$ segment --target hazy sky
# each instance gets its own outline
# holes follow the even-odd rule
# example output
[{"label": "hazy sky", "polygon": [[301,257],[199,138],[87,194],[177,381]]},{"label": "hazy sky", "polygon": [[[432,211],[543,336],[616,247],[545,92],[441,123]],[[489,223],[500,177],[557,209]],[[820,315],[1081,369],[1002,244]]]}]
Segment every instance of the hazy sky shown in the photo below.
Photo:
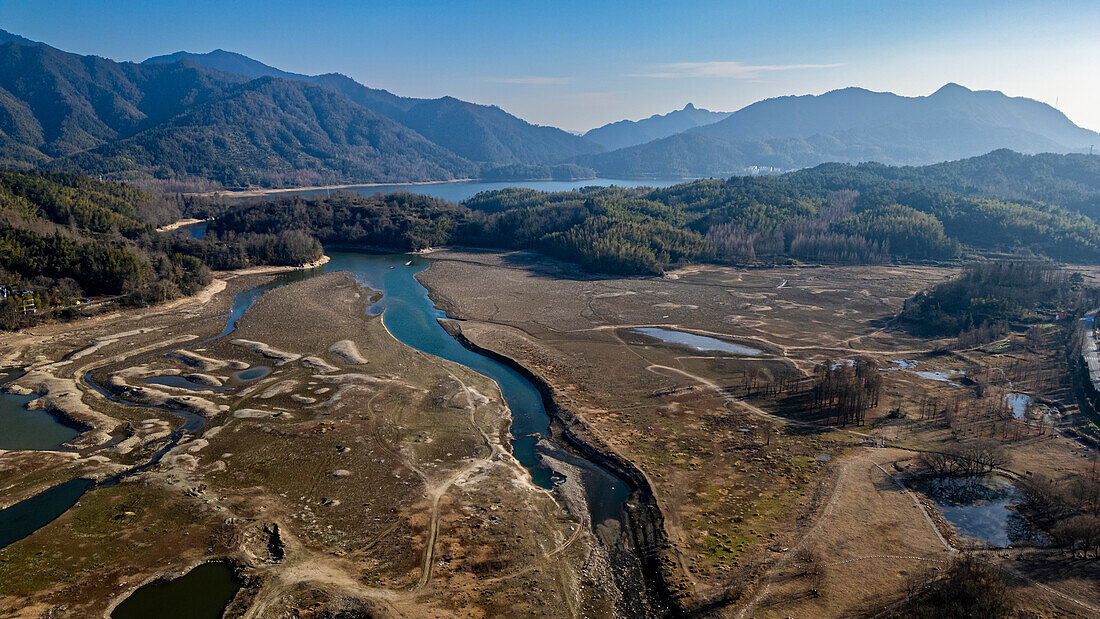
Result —
[{"label": "hazy sky", "polygon": [[313,1],[0,0],[0,28],[70,51],[132,61],[180,50],[203,52],[218,48],[239,52],[286,70],[304,73],[342,72],[368,85],[408,96],[432,97],[446,95],[499,106],[530,121],[578,131],[623,118],[639,118],[681,107],[688,102],[714,110],[733,110],[765,97],[817,93],[852,85],[910,95],[926,95],[951,80],[974,89],[994,89],[1055,104],[1079,125],[1100,131],[1100,1],[841,0],[722,2],[481,1]]}]

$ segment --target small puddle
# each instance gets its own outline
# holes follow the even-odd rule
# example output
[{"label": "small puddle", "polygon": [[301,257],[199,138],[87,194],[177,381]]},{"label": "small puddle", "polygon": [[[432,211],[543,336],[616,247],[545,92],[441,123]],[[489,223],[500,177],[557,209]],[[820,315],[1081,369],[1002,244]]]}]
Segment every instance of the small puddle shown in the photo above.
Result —
[{"label": "small puddle", "polygon": [[1025,394],[1009,393],[1005,395],[1005,399],[1012,411],[1014,418],[1019,419],[1024,419],[1028,408],[1034,399]]},{"label": "small puddle", "polygon": [[158,385],[191,390],[221,391],[227,388],[224,386],[214,386],[201,384],[190,380],[182,376],[161,376],[142,380],[141,382],[145,384]]},{"label": "small puddle", "polygon": [[1023,502],[1023,496],[1010,482],[1000,477],[938,478],[921,482],[915,485],[930,498],[943,515],[955,528],[959,536],[981,540],[996,547],[1003,547],[1023,543],[1042,543],[1044,539],[1041,533],[1032,528],[1027,522],[1013,507]]},{"label": "small puddle", "polygon": [[955,386],[959,385],[952,380],[964,373],[959,370],[947,370],[945,371],[914,371],[913,373],[922,378],[940,382],[945,382]]},{"label": "small puddle", "polygon": [[240,371],[232,375],[234,379],[239,382],[245,382],[258,379],[267,376],[271,371],[271,367],[261,366],[255,367]]},{"label": "small puddle", "polygon": [[[0,450],[52,450],[80,435],[79,431],[60,422],[56,417],[45,411],[28,409],[27,404],[36,399],[35,395],[26,396],[0,392]],[[19,371],[12,370],[0,374],[0,385],[18,375]]]},{"label": "small puddle", "polygon": [[664,342],[683,345],[699,351],[717,351],[740,355],[755,356],[762,354],[760,350],[728,342],[711,337],[702,336],[684,332],[661,328],[649,327],[631,329],[635,332]]},{"label": "small puddle", "polygon": [[119,604],[111,613],[111,619],[143,619],[154,617],[161,619],[219,619],[242,586],[228,562],[218,561],[200,565],[177,579],[155,581],[141,587]]}]

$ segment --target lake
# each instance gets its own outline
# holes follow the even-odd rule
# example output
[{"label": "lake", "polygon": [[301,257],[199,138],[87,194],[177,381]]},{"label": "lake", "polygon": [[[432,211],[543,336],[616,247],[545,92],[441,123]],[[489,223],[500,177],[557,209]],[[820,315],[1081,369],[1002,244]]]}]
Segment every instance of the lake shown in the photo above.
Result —
[{"label": "lake", "polygon": [[606,187],[610,186],[629,187],[647,186],[660,188],[689,181],[684,179],[648,180],[635,180],[597,178],[577,181],[508,181],[498,182],[470,181],[443,183],[370,185],[347,187],[336,189],[305,189],[266,194],[270,199],[284,195],[294,195],[306,197],[325,195],[339,191],[350,191],[369,196],[397,192],[408,192],[421,194],[456,202],[461,202],[481,192],[516,187],[526,188],[549,192],[567,191],[592,186]]},{"label": "lake", "polygon": [[[54,450],[62,444],[77,437],[81,432],[62,423],[47,411],[27,409],[27,404],[36,399],[36,395],[26,396],[0,392],[0,450]],[[0,386],[20,372],[15,370],[0,372]]]}]

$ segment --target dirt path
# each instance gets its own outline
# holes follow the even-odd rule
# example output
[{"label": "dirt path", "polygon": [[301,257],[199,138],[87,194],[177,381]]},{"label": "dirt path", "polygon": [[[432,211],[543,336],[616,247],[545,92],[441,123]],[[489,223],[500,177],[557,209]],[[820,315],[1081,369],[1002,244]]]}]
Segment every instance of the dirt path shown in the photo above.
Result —
[{"label": "dirt path", "polygon": [[874,463],[877,468],[892,481],[911,498],[914,504],[920,511],[940,542],[950,555],[955,555],[958,551],[945,539],[929,513],[927,508],[909,488],[897,478],[891,474],[878,463]]},{"label": "dirt path", "polygon": [[788,565],[799,550],[803,548],[814,539],[816,534],[835,508],[843,489],[851,462],[844,463],[839,470],[829,499],[811,526],[802,537],[794,548],[789,549],[767,572],[762,585],[758,589],[757,593],[737,614],[737,618],[740,619],[748,614],[768,594],[776,573]]}]

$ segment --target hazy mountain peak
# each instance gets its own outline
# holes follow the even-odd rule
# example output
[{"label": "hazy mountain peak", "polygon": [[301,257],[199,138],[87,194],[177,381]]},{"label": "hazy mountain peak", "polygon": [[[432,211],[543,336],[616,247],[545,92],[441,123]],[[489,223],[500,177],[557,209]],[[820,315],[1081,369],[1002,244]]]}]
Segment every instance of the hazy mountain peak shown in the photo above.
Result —
[{"label": "hazy mountain peak", "polygon": [[622,120],[585,132],[584,137],[610,150],[641,144],[724,119],[729,113],[715,112],[696,107],[689,101],[683,108],[664,114],[656,114],[638,121]]},{"label": "hazy mountain peak", "polygon": [[[963,96],[971,94],[974,94],[974,91],[954,82],[949,82],[934,92],[928,97],[959,96]],[[999,91],[988,91],[1000,94]]]},{"label": "hazy mountain peak", "polygon": [[887,164],[920,165],[975,156],[1006,148],[1025,153],[1086,151],[1091,144],[1100,144],[1100,134],[1079,127],[1048,104],[1022,97],[1009,97],[998,91],[975,91],[950,82],[931,95],[910,97],[852,87],[815,95],[782,97],[756,102],[715,123],[690,129],[684,133],[609,153],[576,159],[577,163],[594,169],[603,176],[617,177],[674,175],[703,176],[736,174],[755,167],[786,169],[806,167],[826,162],[849,162],[874,161]]},{"label": "hazy mountain peak", "polygon": [[219,48],[206,53],[200,53],[180,51],[147,59],[141,63],[146,65],[159,64],[168,64],[188,60],[206,67],[251,78],[255,78],[267,76],[293,80],[302,80],[308,77],[304,75],[281,70],[239,53],[224,50]]}]

